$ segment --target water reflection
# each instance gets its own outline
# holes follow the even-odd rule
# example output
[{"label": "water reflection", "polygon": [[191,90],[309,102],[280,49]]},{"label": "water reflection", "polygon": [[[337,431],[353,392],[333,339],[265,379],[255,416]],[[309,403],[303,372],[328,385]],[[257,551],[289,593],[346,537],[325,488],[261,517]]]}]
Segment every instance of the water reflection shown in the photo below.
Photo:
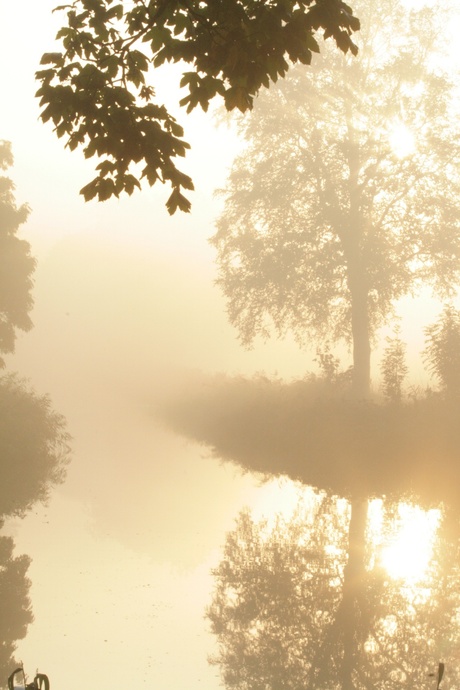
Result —
[{"label": "water reflection", "polygon": [[[432,676],[441,657],[446,663],[446,687],[452,687],[458,680],[455,665],[455,650],[459,647],[458,614],[460,604],[458,556],[458,540],[453,539],[439,511],[422,511],[418,506],[379,500],[370,504],[363,557],[365,569],[347,581],[346,570],[350,560],[349,532],[351,511],[348,503],[336,497],[307,491],[298,501],[291,515],[279,514],[270,520],[258,518],[247,509],[239,515],[234,530],[227,535],[222,561],[214,571],[215,591],[207,614],[220,649],[211,661],[220,668],[222,680],[227,688],[355,688],[433,688]],[[395,572],[396,556],[409,532],[419,538],[418,547],[424,554],[427,563],[407,577]],[[353,598],[347,599],[347,582],[352,584]]]}]

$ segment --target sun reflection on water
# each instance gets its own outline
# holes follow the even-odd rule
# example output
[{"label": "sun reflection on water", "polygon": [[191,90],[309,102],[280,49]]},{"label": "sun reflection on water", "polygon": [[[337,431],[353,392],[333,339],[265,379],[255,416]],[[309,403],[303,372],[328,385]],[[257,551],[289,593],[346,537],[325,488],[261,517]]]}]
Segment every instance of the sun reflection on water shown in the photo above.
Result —
[{"label": "sun reflection on water", "polygon": [[383,518],[382,501],[374,500],[370,512],[370,527],[373,540],[378,552],[378,563],[386,570],[391,578],[403,580],[408,584],[415,585],[423,580],[427,574],[433,554],[433,549],[440,521],[440,511],[436,509],[424,510],[418,506],[402,503],[398,507],[393,524],[390,530],[384,531],[383,526]]}]

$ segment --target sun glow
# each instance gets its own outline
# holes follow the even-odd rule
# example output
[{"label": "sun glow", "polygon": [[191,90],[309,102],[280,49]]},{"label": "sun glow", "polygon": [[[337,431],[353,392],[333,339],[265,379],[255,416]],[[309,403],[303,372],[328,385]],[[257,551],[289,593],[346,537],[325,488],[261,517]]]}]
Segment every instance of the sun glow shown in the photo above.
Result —
[{"label": "sun glow", "polygon": [[418,507],[406,504],[401,504],[398,509],[397,523],[393,534],[387,538],[384,537],[379,549],[379,562],[393,579],[401,579],[407,582],[416,583],[423,579],[427,572],[432,557],[435,538],[440,518],[440,514],[438,510],[425,511]]},{"label": "sun glow", "polygon": [[407,157],[414,153],[415,149],[415,139],[414,135],[408,127],[401,120],[395,120],[388,129],[388,139],[393,152],[400,160]]}]

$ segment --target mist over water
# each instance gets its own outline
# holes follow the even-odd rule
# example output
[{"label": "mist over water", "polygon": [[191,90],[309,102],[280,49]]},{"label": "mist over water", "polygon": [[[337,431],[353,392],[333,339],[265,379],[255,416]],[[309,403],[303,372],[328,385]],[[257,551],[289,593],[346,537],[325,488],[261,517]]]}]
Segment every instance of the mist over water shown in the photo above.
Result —
[{"label": "mist over water", "polygon": [[[202,267],[199,271],[184,259],[148,256],[132,247],[113,248],[71,238],[57,245],[39,268],[36,289],[35,329],[19,343],[15,357],[16,366],[32,378],[38,386],[48,386],[54,402],[70,421],[74,451],[79,459],[70,466],[68,478],[61,491],[90,505],[95,526],[103,532],[165,558],[180,554],[180,560],[196,562],[202,556],[195,539],[189,538],[205,524],[207,530],[214,530],[220,513],[226,513],[219,491],[230,497],[233,472],[204,457],[200,449],[191,447],[168,431],[155,415],[155,401],[184,386],[191,371],[203,368],[214,372],[239,355],[238,344],[226,323],[217,291],[212,287],[212,267]],[[182,548],[177,549],[177,539],[182,540]],[[248,360],[254,359],[254,353],[248,353]]]},{"label": "mist over water", "polygon": [[[23,522],[9,523],[8,530],[14,534],[18,551],[32,554],[31,575],[35,622],[19,649],[25,664],[30,659],[59,683],[65,683],[68,671],[76,672],[75,655],[85,659],[86,671],[98,675],[102,666],[112,667],[114,655],[127,660],[116,673],[128,684],[134,660],[138,658],[139,682],[150,685],[151,679],[180,686],[191,676],[218,687],[216,672],[206,662],[213,643],[202,617],[213,584],[209,569],[216,563],[222,540],[244,503],[259,504],[259,480],[215,461],[205,449],[174,434],[158,416],[158,403],[191,388],[198,372],[241,368],[249,372],[271,363],[276,346],[287,351],[286,372],[304,368],[305,356],[293,343],[262,346],[254,352],[242,352],[226,320],[219,293],[213,284],[214,266],[202,262],[198,266],[186,256],[162,255],[159,248],[130,243],[112,246],[94,237],[70,237],[59,241],[40,262],[36,275],[34,329],[20,339],[10,363],[39,389],[48,391],[55,407],[66,416],[72,439],[73,460],[65,483],[53,492],[50,507],[38,508]],[[169,663],[180,638],[185,652],[179,665]],[[55,591],[65,582],[65,603],[56,602]],[[67,663],[56,665],[56,648]],[[88,637],[80,632],[88,627],[93,631]]]}]

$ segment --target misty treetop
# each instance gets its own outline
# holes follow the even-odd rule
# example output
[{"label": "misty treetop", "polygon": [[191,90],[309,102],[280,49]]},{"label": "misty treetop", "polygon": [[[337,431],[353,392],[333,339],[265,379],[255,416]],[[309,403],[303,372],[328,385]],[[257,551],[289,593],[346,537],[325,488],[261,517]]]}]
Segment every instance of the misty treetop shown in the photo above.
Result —
[{"label": "misty treetop", "polygon": [[[29,315],[33,305],[32,291],[35,266],[35,259],[31,256],[29,243],[16,235],[20,227],[27,219],[29,211],[28,205],[17,206],[14,194],[14,185],[10,178],[0,174],[0,353],[5,354],[13,352],[15,343],[17,329],[28,331],[33,326]],[[0,170],[6,170],[13,165],[13,159],[10,142],[0,140]],[[0,357],[0,367],[4,367],[4,360]]]},{"label": "misty treetop", "polygon": [[447,61],[445,70],[439,58],[444,48],[438,8],[424,7],[411,13],[399,0],[387,0],[356,5],[363,29],[359,32],[360,51],[356,58],[325,49],[308,70],[300,65],[258,98],[257,107],[241,121],[241,132],[248,144],[235,162],[222,194],[225,204],[213,241],[218,253],[219,283],[227,299],[229,317],[246,345],[258,335],[293,332],[300,343],[343,340],[353,346],[353,372],[356,394],[364,397],[369,393],[371,348],[376,331],[392,317],[397,300],[429,284],[442,299],[454,296],[460,281],[460,142],[454,106],[456,93]]},{"label": "misty treetop", "polygon": [[52,120],[57,137],[66,136],[69,149],[82,147],[86,158],[96,155],[102,161],[96,166],[97,176],[80,191],[86,199],[105,200],[124,191],[131,194],[143,178],[151,185],[158,181],[169,183],[173,189],[167,203],[168,212],[189,211],[190,203],[181,191],[193,189],[192,179],[177,168],[174,159],[185,154],[189,146],[183,138],[183,129],[163,105],[155,101],[155,76],[148,71],[169,62],[182,64],[181,85],[187,92],[180,102],[189,111],[199,105],[204,111],[216,96],[220,96],[228,110],[238,109],[243,112],[251,107],[258,91],[286,74],[291,64],[298,62],[309,65],[319,45],[314,35],[320,30],[325,38],[331,36],[342,51],[357,53],[351,36],[360,26],[350,7],[340,0],[136,0],[132,3],[109,0],[77,0],[56,9],[67,11],[67,22],[57,34],[63,50],[44,54],[40,63],[46,67],[36,73],[41,85],[38,91],[43,121]]}]

